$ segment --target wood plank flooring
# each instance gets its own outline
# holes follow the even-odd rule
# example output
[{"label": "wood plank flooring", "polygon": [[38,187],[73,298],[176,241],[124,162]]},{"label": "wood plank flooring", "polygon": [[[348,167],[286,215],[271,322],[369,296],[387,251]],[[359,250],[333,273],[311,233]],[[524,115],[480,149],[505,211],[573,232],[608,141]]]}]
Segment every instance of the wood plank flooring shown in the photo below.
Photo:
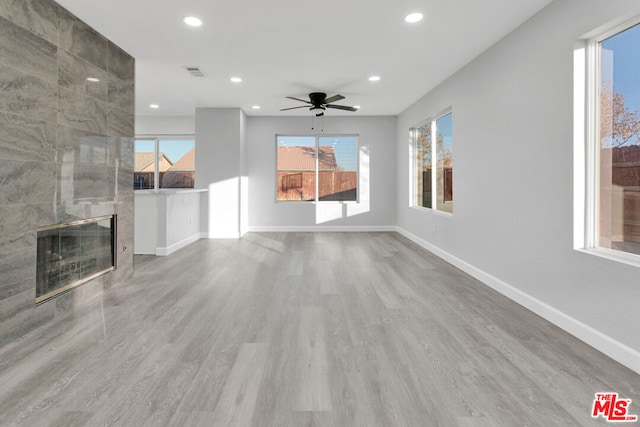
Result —
[{"label": "wood plank flooring", "polygon": [[137,257],[134,277],[97,298],[90,308],[47,325],[0,350],[0,425],[36,426],[484,426],[574,426],[607,425],[604,420],[590,417],[595,392],[611,391],[633,400],[630,413],[640,415],[640,376],[627,369],[395,233],[251,233],[239,240],[201,240],[169,257]]}]

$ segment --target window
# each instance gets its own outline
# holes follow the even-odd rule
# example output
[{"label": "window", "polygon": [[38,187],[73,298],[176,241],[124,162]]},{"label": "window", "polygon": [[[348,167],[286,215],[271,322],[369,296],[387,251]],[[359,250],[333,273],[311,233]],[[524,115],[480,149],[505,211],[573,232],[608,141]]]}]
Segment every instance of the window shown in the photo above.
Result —
[{"label": "window", "polygon": [[592,98],[595,115],[593,122],[594,129],[590,152],[591,162],[594,170],[590,198],[592,202],[591,246],[640,255],[640,88],[637,83],[640,78],[640,24],[596,41],[593,48],[595,63],[595,92]]},{"label": "window", "polygon": [[152,138],[148,139],[135,139],[134,190],[181,188],[194,188],[195,168],[195,141],[191,139],[172,138],[172,139]]},{"label": "window", "polygon": [[[452,152],[452,113],[447,113],[435,119],[428,120],[422,124],[411,129],[414,153],[414,184],[413,205],[451,213],[453,212],[453,175]],[[433,145],[433,135],[437,136]]]},{"label": "window", "polygon": [[298,201],[357,201],[357,136],[347,135],[348,136],[277,136],[277,157],[276,200],[289,202]]}]

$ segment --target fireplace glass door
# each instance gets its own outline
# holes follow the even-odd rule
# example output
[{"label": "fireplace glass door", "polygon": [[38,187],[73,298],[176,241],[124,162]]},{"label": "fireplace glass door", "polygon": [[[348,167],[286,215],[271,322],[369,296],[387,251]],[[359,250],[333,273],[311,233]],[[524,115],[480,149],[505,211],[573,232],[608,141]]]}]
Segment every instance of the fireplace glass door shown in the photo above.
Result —
[{"label": "fireplace glass door", "polygon": [[68,223],[39,227],[37,235],[37,273],[36,302],[40,303],[107,272],[115,269],[116,264],[114,247],[116,216],[110,216],[94,218]]}]

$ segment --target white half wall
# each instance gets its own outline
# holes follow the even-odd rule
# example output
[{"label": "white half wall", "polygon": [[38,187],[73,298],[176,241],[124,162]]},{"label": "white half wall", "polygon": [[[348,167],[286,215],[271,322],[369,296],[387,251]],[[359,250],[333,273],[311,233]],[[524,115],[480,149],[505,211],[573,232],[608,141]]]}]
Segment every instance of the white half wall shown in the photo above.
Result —
[{"label": "white half wall", "polygon": [[200,230],[201,199],[206,200],[206,190],[181,190],[177,191],[169,190],[160,192],[146,191],[136,192],[134,196],[135,201],[134,254],[148,254],[166,256],[207,235]]},{"label": "white half wall", "polygon": [[[640,268],[594,256],[574,249],[574,52],[584,46],[583,36],[596,29],[640,14],[640,2],[633,0],[557,0],[418,101],[399,116],[397,131],[397,221],[404,233],[470,271],[507,295],[636,371],[640,373],[640,309]],[[453,112],[454,212],[451,216],[410,207],[409,128],[449,107]]]},{"label": "white half wall", "polygon": [[[396,187],[395,141],[396,135],[396,117],[384,116],[330,116],[329,112],[324,119],[324,131],[320,132],[317,119],[315,129],[311,131],[311,117],[269,117],[247,116],[247,155],[249,178],[249,228],[256,231],[281,230],[340,230],[375,229],[394,226],[396,222],[396,212],[394,204]],[[359,202],[276,203],[276,134],[289,135],[310,135],[357,134],[359,146]]]}]

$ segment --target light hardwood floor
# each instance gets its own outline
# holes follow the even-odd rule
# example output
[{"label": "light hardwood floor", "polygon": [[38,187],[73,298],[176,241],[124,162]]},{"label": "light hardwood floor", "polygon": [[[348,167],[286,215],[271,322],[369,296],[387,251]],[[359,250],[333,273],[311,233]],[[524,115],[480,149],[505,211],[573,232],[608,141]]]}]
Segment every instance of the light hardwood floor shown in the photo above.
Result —
[{"label": "light hardwood floor", "polygon": [[573,426],[606,425],[605,420],[590,417],[595,392],[612,391],[633,400],[630,413],[640,414],[640,376],[618,364],[395,233],[251,233],[239,240],[202,240],[166,258],[136,257],[135,277],[103,294],[88,310],[46,326],[0,349],[0,424],[34,426],[144,426]]}]

